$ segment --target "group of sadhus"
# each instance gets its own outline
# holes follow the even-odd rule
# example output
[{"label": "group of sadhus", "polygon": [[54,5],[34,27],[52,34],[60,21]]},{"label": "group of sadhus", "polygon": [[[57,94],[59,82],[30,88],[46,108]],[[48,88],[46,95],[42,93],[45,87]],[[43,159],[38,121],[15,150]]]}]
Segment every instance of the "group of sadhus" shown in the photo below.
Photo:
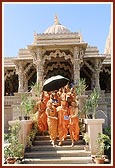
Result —
[{"label": "group of sadhus", "polygon": [[59,146],[62,146],[62,142],[67,138],[68,132],[70,135],[70,139],[71,137],[72,142],[71,146],[74,146],[75,140],[76,142],[79,138],[79,132],[80,130],[79,125],[78,112],[78,108],[76,100],[76,92],[74,87],[71,88],[68,84],[67,85],[59,89],[60,90],[55,90],[50,92],[42,91],[39,97],[39,99],[36,105],[36,107],[38,114],[38,128],[40,132],[44,135],[44,133],[47,129],[48,131],[50,136],[50,140],[52,145],[55,146],[55,142],[57,137],[59,138]]}]

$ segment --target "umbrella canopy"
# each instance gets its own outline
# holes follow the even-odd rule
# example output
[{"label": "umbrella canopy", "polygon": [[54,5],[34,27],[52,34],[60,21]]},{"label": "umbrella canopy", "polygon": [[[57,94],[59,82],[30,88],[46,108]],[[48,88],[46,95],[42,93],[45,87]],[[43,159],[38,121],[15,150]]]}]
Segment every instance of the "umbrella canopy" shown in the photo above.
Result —
[{"label": "umbrella canopy", "polygon": [[64,77],[60,75],[56,75],[58,76],[53,76],[49,78],[44,82],[43,86],[43,90],[46,91],[52,91],[60,89],[60,88],[65,86],[69,81],[69,79]]}]

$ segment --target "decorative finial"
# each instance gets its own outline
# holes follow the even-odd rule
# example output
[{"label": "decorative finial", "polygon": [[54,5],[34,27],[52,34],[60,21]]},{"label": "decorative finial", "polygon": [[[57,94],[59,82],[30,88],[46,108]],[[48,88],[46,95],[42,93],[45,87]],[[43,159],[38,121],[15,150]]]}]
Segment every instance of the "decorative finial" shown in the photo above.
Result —
[{"label": "decorative finial", "polygon": [[60,23],[58,19],[58,17],[55,13],[54,23],[55,25],[59,25]]}]

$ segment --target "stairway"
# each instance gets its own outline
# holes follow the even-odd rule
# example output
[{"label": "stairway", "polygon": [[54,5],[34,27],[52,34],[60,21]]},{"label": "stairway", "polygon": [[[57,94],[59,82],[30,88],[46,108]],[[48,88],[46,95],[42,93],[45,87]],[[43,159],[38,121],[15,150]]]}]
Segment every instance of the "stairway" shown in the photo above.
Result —
[{"label": "stairway", "polygon": [[62,146],[58,146],[59,139],[57,137],[57,139],[55,143],[55,147],[52,146],[50,140],[49,135],[44,136],[44,137],[40,135],[37,135],[34,141],[33,140],[33,145],[30,152],[25,151],[24,159],[23,164],[37,164],[48,165],[48,164],[52,165],[56,164],[57,165],[64,165],[84,164],[93,164],[91,156],[90,151],[85,151],[84,148],[83,140],[76,141],[74,147],[71,147],[71,144],[70,135],[68,135],[66,140],[64,142],[63,140]]}]

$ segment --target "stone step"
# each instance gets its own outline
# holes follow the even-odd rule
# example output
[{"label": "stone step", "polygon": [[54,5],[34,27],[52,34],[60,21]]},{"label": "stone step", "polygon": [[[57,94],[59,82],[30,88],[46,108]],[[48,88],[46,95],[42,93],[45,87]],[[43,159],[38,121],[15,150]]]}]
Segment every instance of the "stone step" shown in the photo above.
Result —
[{"label": "stone step", "polygon": [[79,163],[81,167],[82,163],[83,165],[88,164],[94,165],[93,164],[95,163],[93,162],[91,157],[61,157],[59,158],[55,158],[47,159],[49,158],[40,159],[42,158],[37,159],[33,158],[29,159],[28,158],[24,159],[23,164],[40,164],[38,165],[43,164],[44,166],[46,165],[47,167],[49,163],[51,165],[49,166],[54,166],[54,163],[57,167],[59,165],[57,164],[64,166],[68,165],[71,166],[72,164],[75,165],[77,164],[77,167]]},{"label": "stone step", "polygon": [[51,145],[46,145],[48,146],[41,146],[43,147],[39,146],[33,146],[31,147],[31,151],[53,151],[58,150],[56,151],[63,150],[74,150],[72,151],[77,150],[84,150],[84,146],[86,145],[74,145],[74,147],[73,147],[70,145],[65,145],[61,146],[61,147],[57,145],[56,148]]},{"label": "stone step", "polygon": [[55,151],[32,151],[27,153],[26,151],[25,156],[27,158],[42,158],[46,159],[44,158],[48,159],[46,158],[52,158],[50,159],[54,158],[67,157],[86,157],[91,156],[90,153],[90,151],[80,150],[73,150],[75,151],[71,150],[61,150],[57,151],[55,147]]},{"label": "stone step", "polygon": [[59,139],[57,136],[55,143],[55,147],[52,146],[49,135],[42,136],[37,134],[36,137],[33,142],[33,146],[31,147],[31,151],[27,152],[25,149],[24,162],[23,160],[24,164],[57,164],[55,165],[60,164],[89,164],[91,163],[92,165],[92,161],[91,152],[89,151],[85,151],[84,148],[85,145],[83,140],[82,139],[82,138],[77,141],[75,141],[75,144],[72,148],[71,143],[70,135],[67,135],[67,138],[62,142],[62,146],[58,146],[59,140]]},{"label": "stone step", "polygon": [[36,135],[35,140],[50,140],[50,136],[48,135],[44,136],[38,135]]},{"label": "stone step", "polygon": [[[36,138],[33,142],[33,145],[36,146],[41,145],[39,146],[43,146],[46,145],[44,146],[49,145],[51,144],[51,141],[49,140],[36,140]],[[71,140],[69,139],[65,139],[67,140],[62,141],[62,145],[71,145]],[[77,142],[76,140],[74,144],[77,145],[83,145],[84,143],[84,141],[82,140],[78,140]],[[55,145],[58,145],[59,141],[60,140],[56,140]]]},{"label": "stone step", "polygon": [[[44,136],[38,135],[36,135],[35,140],[50,140],[50,136],[48,135]],[[70,139],[70,134],[69,136],[68,134],[66,139]],[[82,140],[82,136],[80,134],[79,139]],[[58,137],[55,139],[58,140],[60,138]]]}]

